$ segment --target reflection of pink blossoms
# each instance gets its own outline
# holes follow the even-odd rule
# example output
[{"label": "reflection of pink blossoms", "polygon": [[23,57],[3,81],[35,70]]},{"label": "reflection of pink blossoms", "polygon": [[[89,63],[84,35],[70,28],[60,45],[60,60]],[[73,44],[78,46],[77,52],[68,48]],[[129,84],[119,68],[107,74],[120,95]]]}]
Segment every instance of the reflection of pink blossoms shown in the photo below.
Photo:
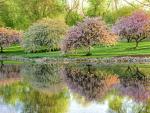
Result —
[{"label": "reflection of pink blossoms", "polygon": [[140,102],[146,102],[149,98],[150,100],[150,89],[148,89],[148,86],[149,82],[145,82],[143,83],[142,81],[138,80],[127,80],[129,81],[125,83],[123,82],[122,84],[122,82],[114,87],[122,94],[120,95],[125,95],[130,97],[134,99],[135,101]]},{"label": "reflection of pink blossoms", "polygon": [[20,72],[20,68],[22,68],[18,65],[12,65],[4,64],[6,65],[2,64],[0,66],[0,85],[5,85],[13,83],[17,81],[21,80]]},{"label": "reflection of pink blossoms", "polygon": [[98,75],[94,72],[85,72],[79,69],[70,69],[66,68],[62,71],[63,75],[63,76],[70,90],[83,96],[88,100],[90,101],[93,100],[99,100],[104,98],[105,95],[106,97],[107,92],[111,89],[113,85],[118,83],[119,82],[117,76],[107,75],[106,75],[102,77],[100,76],[102,75]]}]

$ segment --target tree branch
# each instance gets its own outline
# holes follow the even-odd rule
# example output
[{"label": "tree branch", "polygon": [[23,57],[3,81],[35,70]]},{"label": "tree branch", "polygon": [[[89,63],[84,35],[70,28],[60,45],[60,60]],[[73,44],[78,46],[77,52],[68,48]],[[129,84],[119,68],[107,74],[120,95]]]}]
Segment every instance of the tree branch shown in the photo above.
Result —
[{"label": "tree branch", "polygon": [[131,6],[135,8],[136,8],[136,6],[126,0],[122,0]]}]

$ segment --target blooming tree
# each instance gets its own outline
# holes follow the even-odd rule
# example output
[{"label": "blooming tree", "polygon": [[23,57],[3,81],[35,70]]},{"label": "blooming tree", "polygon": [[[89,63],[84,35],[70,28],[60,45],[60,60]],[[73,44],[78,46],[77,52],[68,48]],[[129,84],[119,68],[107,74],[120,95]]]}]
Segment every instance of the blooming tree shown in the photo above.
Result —
[{"label": "blooming tree", "polygon": [[84,47],[88,48],[88,53],[86,54],[90,55],[91,53],[90,49],[92,45],[97,44],[114,45],[117,41],[117,36],[111,32],[109,30],[105,24],[100,18],[96,17],[97,18],[87,18],[82,21],[84,22],[79,22],[77,25],[77,26],[72,27],[68,32],[64,40],[62,45],[63,45],[62,49],[65,53],[66,52],[72,49],[76,49],[80,47]]},{"label": "blooming tree", "polygon": [[0,28],[0,52],[2,53],[3,52],[3,48],[10,45],[10,44],[19,43],[21,41],[22,33],[18,31],[5,28]]},{"label": "blooming tree", "polygon": [[138,11],[134,12],[132,15],[125,17],[124,17],[118,20],[114,26],[113,27],[113,32],[114,32],[119,35],[123,38],[125,38],[129,41],[128,42],[132,40],[133,40],[137,43],[136,44],[135,48],[137,48],[139,44],[139,42],[140,42],[145,39],[149,37],[149,33],[148,31],[150,30],[148,30],[150,27],[146,27],[148,23],[149,25],[150,21],[150,17],[146,12],[142,11]]},{"label": "blooming tree", "polygon": [[65,23],[64,21],[58,19],[53,20],[53,19],[44,18],[44,19],[38,21],[29,27],[29,29],[24,33],[23,44],[22,44],[24,49],[25,49],[26,52],[31,52],[33,53],[38,52],[53,51],[58,50],[60,49],[60,45],[59,43],[61,39],[62,41],[62,37],[63,39],[65,32],[66,34],[66,30],[68,27]]}]

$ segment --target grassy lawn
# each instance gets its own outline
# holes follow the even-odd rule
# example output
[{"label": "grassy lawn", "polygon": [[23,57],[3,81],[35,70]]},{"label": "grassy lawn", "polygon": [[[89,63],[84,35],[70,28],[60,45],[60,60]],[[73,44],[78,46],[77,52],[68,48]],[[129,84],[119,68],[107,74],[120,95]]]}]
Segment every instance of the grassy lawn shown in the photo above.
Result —
[{"label": "grassy lawn", "polygon": [[[142,42],[139,44],[139,48],[135,49],[129,49],[132,48],[135,46],[135,43],[131,43],[121,42],[116,45],[117,46],[110,47],[94,46],[92,49],[92,56],[88,56],[89,57],[94,58],[111,57],[116,56],[127,56],[131,55],[135,56],[144,55],[149,55],[150,57],[150,42]],[[17,45],[16,45],[5,49],[3,54],[9,56],[20,56],[28,58],[40,58],[44,57],[57,58],[64,57],[63,54],[62,56],[61,51],[52,52],[40,53],[25,53],[21,47]],[[76,58],[87,57],[87,56],[85,56],[86,53],[84,49],[79,49],[78,51],[77,49],[77,54],[72,54],[65,56],[66,57],[72,58]]]}]

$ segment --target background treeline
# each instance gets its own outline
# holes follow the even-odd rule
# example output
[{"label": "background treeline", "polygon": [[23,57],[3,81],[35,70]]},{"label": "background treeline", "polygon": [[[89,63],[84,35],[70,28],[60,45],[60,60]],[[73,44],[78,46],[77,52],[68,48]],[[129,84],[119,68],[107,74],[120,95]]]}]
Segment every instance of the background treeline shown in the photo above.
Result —
[{"label": "background treeline", "polygon": [[129,2],[125,0],[28,0],[24,1],[20,0],[0,0],[0,9],[1,13],[0,18],[0,52],[3,53],[3,50],[11,45],[15,45],[17,44],[27,53],[31,53],[46,52],[63,50],[61,51],[65,54],[76,53],[76,50],[83,48],[87,56],[92,55],[91,50],[95,45],[103,47],[108,47],[116,45],[120,40],[127,40],[127,42],[135,42],[135,47],[130,49],[137,49],[142,41],[150,39],[150,14],[149,12],[150,2],[146,0],[142,1],[136,0],[136,3],[131,1]]},{"label": "background treeline", "polygon": [[[143,2],[140,4],[131,3],[122,4],[117,0],[24,0],[0,0],[0,26],[3,27],[9,27],[17,29],[26,29],[34,22],[38,20],[46,17],[53,18],[58,18],[65,19],[67,24],[72,26],[73,25],[77,23],[77,21],[83,20],[82,19],[82,18],[87,16],[91,17],[100,16],[109,24],[113,24],[119,17],[131,14],[131,12],[138,9],[142,7],[143,9]],[[145,5],[147,5],[146,2]]]},{"label": "background treeline", "polygon": [[14,28],[19,29],[26,29],[29,25],[37,20],[45,17],[49,17],[51,18],[55,17],[64,13],[64,4],[63,0],[1,0],[0,3],[0,9],[1,13],[0,20],[0,25],[2,26]]}]

